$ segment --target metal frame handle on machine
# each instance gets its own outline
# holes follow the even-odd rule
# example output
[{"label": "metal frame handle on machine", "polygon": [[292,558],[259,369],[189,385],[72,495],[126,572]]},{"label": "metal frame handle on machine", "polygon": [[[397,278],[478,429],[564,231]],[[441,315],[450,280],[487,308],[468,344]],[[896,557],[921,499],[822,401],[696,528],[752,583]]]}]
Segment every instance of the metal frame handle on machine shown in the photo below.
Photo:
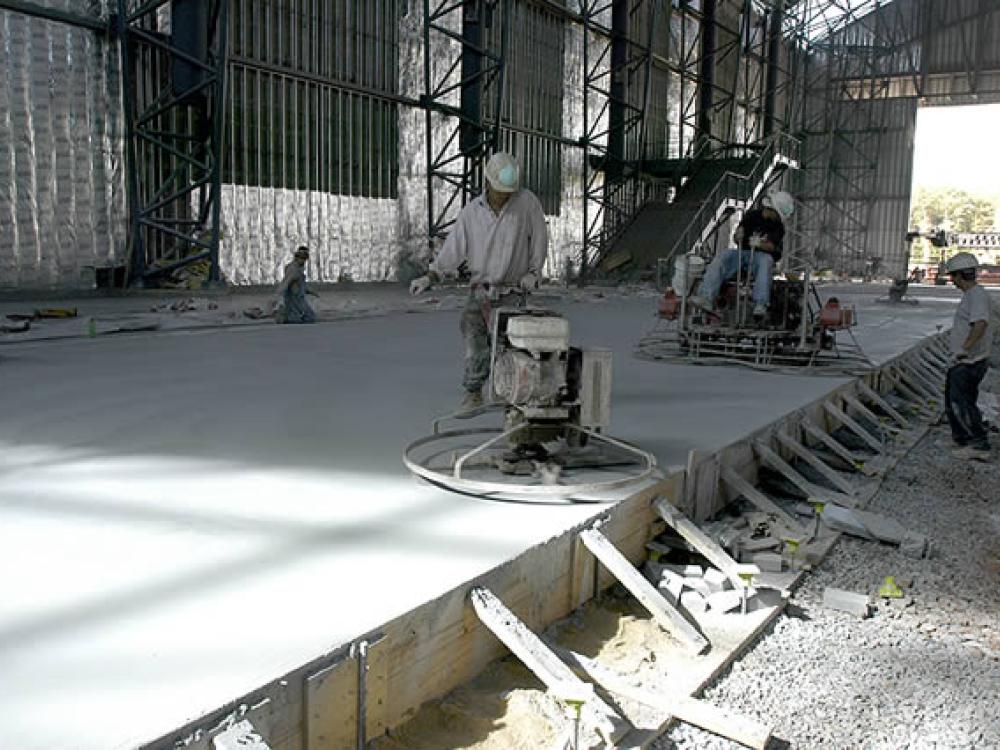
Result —
[{"label": "metal frame handle on machine", "polygon": [[[530,425],[519,425],[508,430],[494,427],[482,427],[436,432],[410,444],[404,453],[403,460],[408,469],[415,474],[435,484],[443,484],[456,490],[480,494],[502,494],[536,496],[559,496],[598,493],[619,488],[640,482],[651,477],[657,468],[656,460],[653,455],[628,443],[576,425],[567,425],[592,439],[605,442],[637,457],[645,463],[641,473],[604,481],[562,485],[533,485],[483,481],[461,477],[461,470],[467,460],[483,451],[492,444]],[[488,441],[469,450],[458,459],[452,472],[448,474],[425,467],[414,460],[411,454],[418,448],[441,439],[463,437],[473,435],[494,435]]]}]

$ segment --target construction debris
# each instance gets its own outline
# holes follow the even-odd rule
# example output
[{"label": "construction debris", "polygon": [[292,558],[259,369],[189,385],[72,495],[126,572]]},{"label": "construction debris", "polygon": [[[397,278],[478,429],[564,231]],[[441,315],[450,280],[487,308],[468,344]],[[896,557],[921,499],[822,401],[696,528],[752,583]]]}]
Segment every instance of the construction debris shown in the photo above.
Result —
[{"label": "construction debris", "polygon": [[823,606],[827,608],[845,612],[866,619],[870,614],[870,602],[868,596],[828,586],[824,591],[823,598]]},{"label": "construction debris", "polygon": [[898,546],[903,554],[916,559],[928,556],[930,549],[929,541],[926,536],[906,529],[903,525],[891,518],[873,512],[844,508],[834,504],[827,504],[820,516],[824,525],[831,529],[860,537],[889,543]]}]

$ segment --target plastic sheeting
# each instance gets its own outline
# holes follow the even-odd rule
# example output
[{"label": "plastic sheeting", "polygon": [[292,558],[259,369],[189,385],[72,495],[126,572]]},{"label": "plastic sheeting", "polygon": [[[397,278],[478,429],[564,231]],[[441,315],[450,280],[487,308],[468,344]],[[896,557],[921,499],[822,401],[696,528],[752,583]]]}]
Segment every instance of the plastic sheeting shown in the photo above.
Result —
[{"label": "plastic sheeting", "polygon": [[[118,47],[89,30],[0,10],[0,65],[6,73],[0,84],[0,287],[76,287],[93,282],[92,267],[120,264],[125,254],[126,218],[122,144],[123,118],[120,90]],[[82,15],[105,16],[108,3],[89,0],[38,3]]]}]

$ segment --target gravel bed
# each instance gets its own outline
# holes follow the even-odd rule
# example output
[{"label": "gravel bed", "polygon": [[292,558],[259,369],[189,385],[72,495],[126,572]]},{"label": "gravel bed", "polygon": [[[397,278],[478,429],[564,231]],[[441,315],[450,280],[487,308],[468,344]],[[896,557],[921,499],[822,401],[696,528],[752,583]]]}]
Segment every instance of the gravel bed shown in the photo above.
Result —
[{"label": "gravel bed", "polygon": [[[934,551],[929,559],[912,560],[892,547],[843,536],[825,561],[804,580],[785,613],[755,646],[703,694],[705,699],[775,727],[775,736],[797,748],[1000,748],[1000,449],[994,447],[992,464],[957,461],[950,456],[950,438],[946,427],[934,427],[889,476],[868,509],[892,516],[931,539]],[[873,595],[874,615],[864,620],[822,608],[822,594],[830,586]],[[676,726],[653,748],[736,748],[743,747],[684,724]],[[885,577],[891,574],[904,589],[905,598],[890,604],[875,594]]]}]

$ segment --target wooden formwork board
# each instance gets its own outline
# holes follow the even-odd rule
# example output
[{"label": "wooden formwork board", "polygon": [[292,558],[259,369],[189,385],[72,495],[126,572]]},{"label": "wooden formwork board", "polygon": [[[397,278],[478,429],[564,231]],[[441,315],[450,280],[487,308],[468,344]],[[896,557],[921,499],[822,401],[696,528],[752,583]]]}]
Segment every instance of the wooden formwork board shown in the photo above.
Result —
[{"label": "wooden formwork board", "polygon": [[[645,543],[665,527],[652,504],[655,498],[664,498],[697,523],[715,514],[739,494],[719,478],[723,466],[754,485],[758,467],[753,441],[768,441],[776,429],[797,440],[802,420],[809,420],[827,432],[838,426],[825,404],[843,402],[839,394],[855,392],[855,381],[844,384],[806,406],[712,454],[692,453],[687,469],[673,473],[549,541],[528,550],[512,560],[391,621],[363,639],[375,644],[369,652],[365,729],[369,737],[407,721],[425,702],[442,696],[479,674],[489,663],[505,654],[505,649],[478,619],[468,600],[474,586],[487,586],[529,627],[537,631],[566,616],[615,582],[613,574],[598,563],[580,541],[579,532],[601,518],[601,531],[633,565],[645,559]],[[248,719],[273,750],[350,750],[356,746],[358,713],[358,664],[347,643],[148,745],[152,748],[173,748],[182,740],[190,750],[210,750],[212,741],[237,720]],[[739,639],[730,644],[709,632],[713,646],[706,663],[709,668],[687,687],[692,694],[708,683],[782,610],[783,602],[753,614]],[[867,387],[883,395],[894,389],[895,379],[874,371],[862,377]],[[774,445],[774,450],[784,458],[794,457],[786,446]]]}]

